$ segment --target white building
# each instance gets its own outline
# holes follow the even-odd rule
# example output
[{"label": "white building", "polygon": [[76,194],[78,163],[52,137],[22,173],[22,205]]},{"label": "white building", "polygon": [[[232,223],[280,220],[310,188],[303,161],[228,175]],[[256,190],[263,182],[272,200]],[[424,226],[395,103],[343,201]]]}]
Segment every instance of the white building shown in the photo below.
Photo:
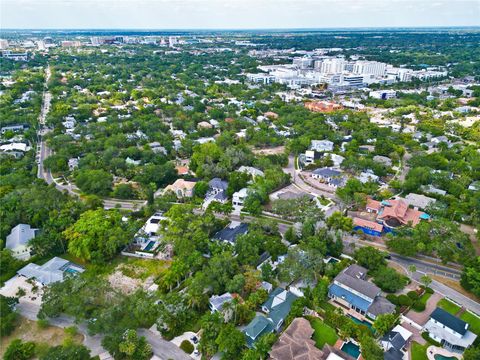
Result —
[{"label": "white building", "polygon": [[242,189],[236,192],[232,195],[232,204],[235,206],[243,206],[244,202],[248,195],[248,189],[246,188],[242,188]]},{"label": "white building", "polygon": [[312,140],[311,142],[310,149],[318,152],[329,152],[333,151],[334,144],[332,141],[326,140]]},{"label": "white building", "polygon": [[396,91],[394,90],[379,90],[375,91],[370,91],[369,93],[369,97],[371,97],[377,99],[385,100],[393,98],[397,97],[396,96]]},{"label": "white building", "polygon": [[12,229],[10,234],[7,236],[6,241],[5,247],[12,251],[12,256],[17,259],[24,260],[28,260],[31,256],[31,251],[32,247],[29,245],[29,241],[35,237],[38,233],[38,229],[31,228],[29,224],[19,224]]}]

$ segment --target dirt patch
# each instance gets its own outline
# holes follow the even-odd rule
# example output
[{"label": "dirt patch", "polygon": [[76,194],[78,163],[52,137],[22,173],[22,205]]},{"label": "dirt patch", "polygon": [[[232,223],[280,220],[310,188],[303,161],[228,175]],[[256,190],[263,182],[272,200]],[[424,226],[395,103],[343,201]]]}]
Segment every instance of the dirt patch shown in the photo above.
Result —
[{"label": "dirt patch", "polygon": [[390,267],[394,269],[401,274],[404,275],[408,276],[409,275],[407,271],[400,265],[394,262],[390,261],[387,262],[388,267]]},{"label": "dirt patch", "polygon": [[279,147],[267,148],[257,149],[253,149],[252,152],[257,155],[268,155],[283,154],[285,151],[285,146],[277,146]]},{"label": "dirt patch", "polygon": [[135,279],[127,276],[123,274],[121,270],[117,270],[108,276],[108,280],[111,286],[125,294],[131,294],[135,292],[138,288],[142,287],[142,281],[139,279]]},{"label": "dirt patch", "polygon": [[[65,334],[64,329],[52,326],[43,329],[39,328],[36,322],[22,317],[19,317],[17,325],[15,329],[11,335],[0,338],[0,358],[2,358],[9,344],[16,339],[20,339],[23,341],[31,341],[42,344],[46,346],[54,346],[61,345],[68,336]],[[80,344],[83,342],[83,335],[74,335],[73,341]]]}]

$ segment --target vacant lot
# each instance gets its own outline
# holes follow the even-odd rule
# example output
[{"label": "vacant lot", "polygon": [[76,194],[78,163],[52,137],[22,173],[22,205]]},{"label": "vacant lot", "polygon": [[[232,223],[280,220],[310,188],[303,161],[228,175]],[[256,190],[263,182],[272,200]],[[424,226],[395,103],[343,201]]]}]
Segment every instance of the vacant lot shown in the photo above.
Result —
[{"label": "vacant lot", "polygon": [[[38,327],[37,323],[22,317],[19,317],[17,325],[14,331],[11,335],[0,338],[0,358],[3,358],[4,353],[9,344],[15,339],[20,339],[23,341],[32,341],[40,345],[38,347],[47,348],[53,346],[61,345],[67,337],[64,331],[64,329],[52,326],[43,329]],[[82,343],[83,339],[83,335],[77,335],[72,339],[77,343]]]}]

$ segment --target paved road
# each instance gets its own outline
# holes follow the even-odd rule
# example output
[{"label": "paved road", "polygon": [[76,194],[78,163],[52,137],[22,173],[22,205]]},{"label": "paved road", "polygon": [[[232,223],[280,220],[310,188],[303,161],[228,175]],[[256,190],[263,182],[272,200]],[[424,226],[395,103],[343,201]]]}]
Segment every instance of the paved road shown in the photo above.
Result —
[{"label": "paved road", "polygon": [[147,329],[139,329],[138,334],[145,337],[152,348],[154,354],[163,360],[173,359],[176,360],[191,360],[190,356],[183,352],[182,350],[172,343],[163,339],[158,335]]}]

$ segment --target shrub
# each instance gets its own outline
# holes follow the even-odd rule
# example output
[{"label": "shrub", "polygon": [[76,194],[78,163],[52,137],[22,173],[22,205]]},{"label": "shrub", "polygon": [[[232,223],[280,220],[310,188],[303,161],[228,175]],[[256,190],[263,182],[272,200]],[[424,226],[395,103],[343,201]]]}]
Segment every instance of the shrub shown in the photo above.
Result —
[{"label": "shrub", "polygon": [[425,291],[430,294],[433,294],[434,292],[434,290],[432,288],[428,287],[426,287]]},{"label": "shrub", "polygon": [[401,294],[403,295],[398,296],[397,301],[398,301],[398,305],[403,306],[410,306],[412,305],[412,301],[407,295]]},{"label": "shrub", "polygon": [[407,294],[408,297],[413,300],[418,300],[419,298],[419,296],[417,292],[415,291],[409,291]]},{"label": "shrub", "polygon": [[389,300],[392,304],[396,305],[400,305],[398,304],[398,300],[397,296],[396,296],[392,294],[387,294],[386,296],[387,300]]},{"label": "shrub", "polygon": [[180,347],[185,353],[190,354],[194,351],[194,346],[190,341],[186,340],[184,340],[180,345]]},{"label": "shrub", "polygon": [[412,309],[416,311],[416,312],[420,312],[424,311],[426,307],[424,303],[420,301],[418,301],[413,304]]}]

